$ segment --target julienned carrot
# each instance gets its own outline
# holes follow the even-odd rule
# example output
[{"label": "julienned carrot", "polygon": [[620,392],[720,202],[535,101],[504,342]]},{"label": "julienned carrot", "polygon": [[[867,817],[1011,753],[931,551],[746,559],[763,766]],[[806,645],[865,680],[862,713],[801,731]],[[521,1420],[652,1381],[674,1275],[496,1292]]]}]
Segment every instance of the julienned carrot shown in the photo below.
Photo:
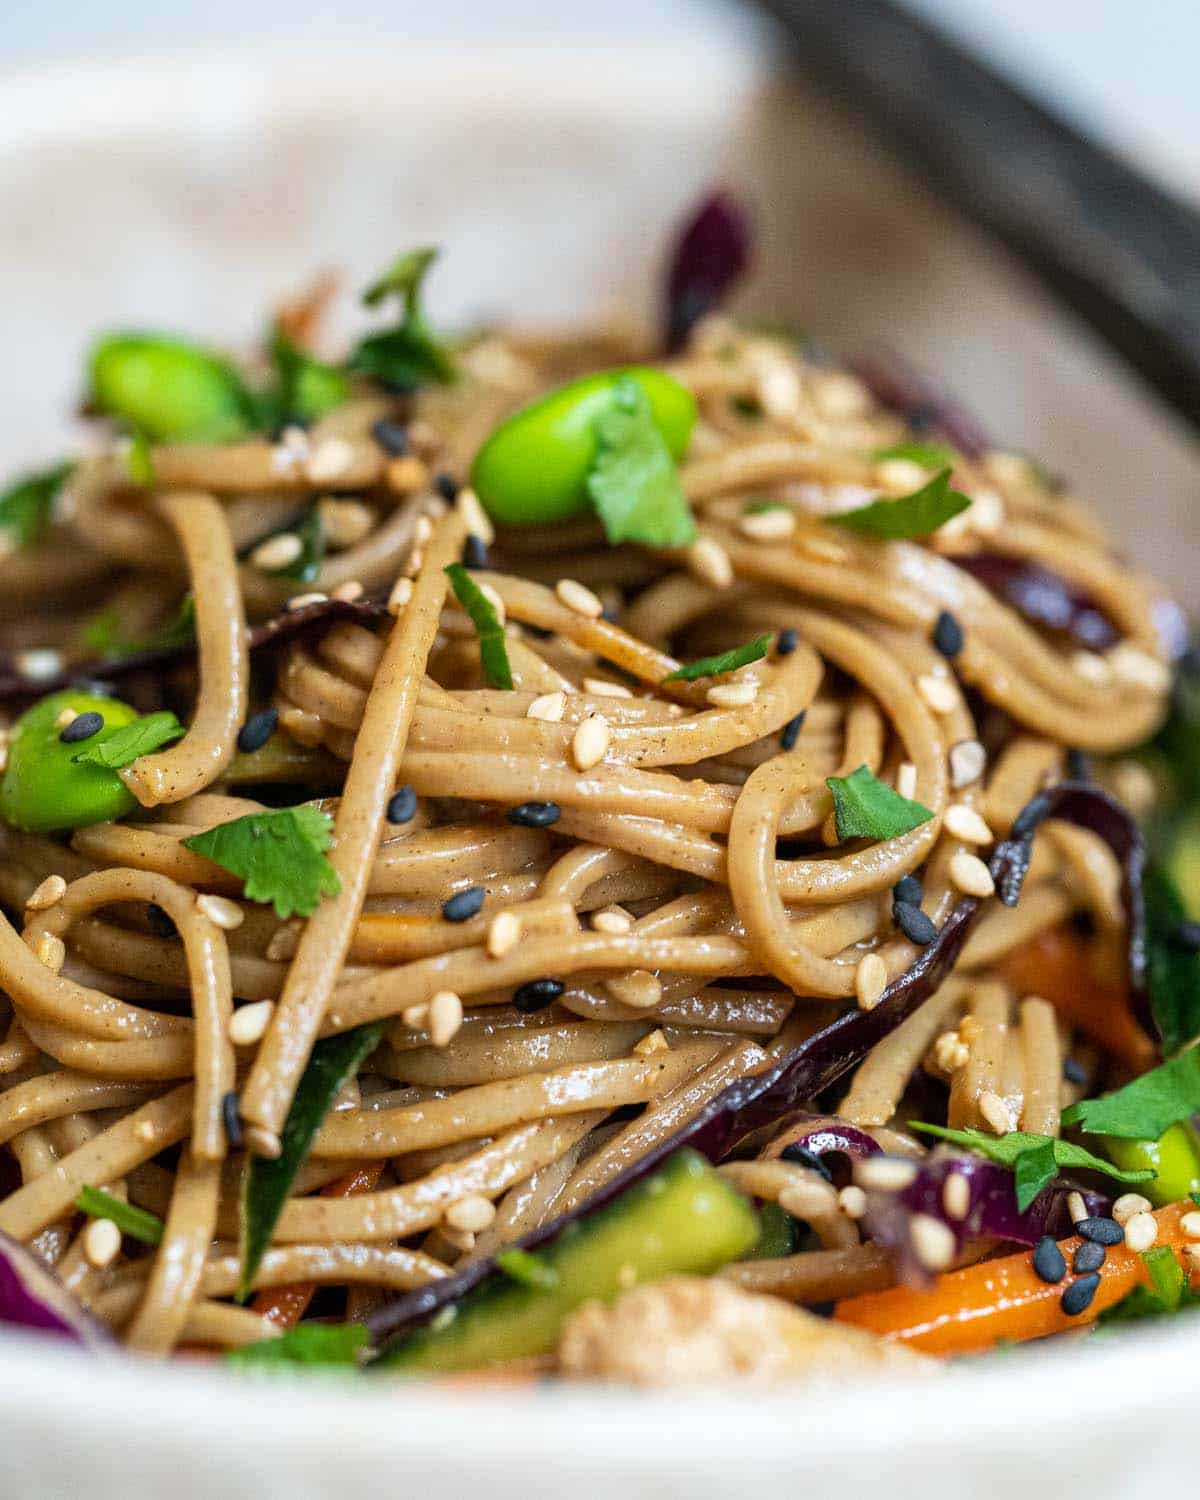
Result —
[{"label": "julienned carrot", "polygon": [[[315,1282],[291,1284],[264,1290],[256,1294],[251,1305],[253,1311],[259,1314],[281,1331],[294,1327],[301,1319],[317,1289]],[[321,1191],[322,1196],[344,1197],[374,1189],[382,1172],[382,1161],[369,1163],[326,1185]]]},{"label": "julienned carrot", "polygon": [[[834,1318],[869,1330],[889,1342],[898,1342],[930,1354],[957,1355],[983,1351],[1003,1341],[1024,1341],[1080,1327],[1095,1318],[1147,1277],[1140,1256],[1123,1245],[1108,1250],[1096,1296],[1085,1313],[1069,1317],[1059,1304],[1072,1276],[1058,1284],[1047,1284],[1033,1271],[1031,1250],[940,1275],[932,1287],[922,1291],[900,1287],[843,1300],[835,1307]],[[1157,1243],[1179,1250],[1192,1242],[1181,1228],[1181,1218],[1195,1206],[1190,1202],[1169,1205],[1154,1214],[1158,1227]],[[1074,1237],[1058,1242],[1069,1267],[1081,1240]]]}]

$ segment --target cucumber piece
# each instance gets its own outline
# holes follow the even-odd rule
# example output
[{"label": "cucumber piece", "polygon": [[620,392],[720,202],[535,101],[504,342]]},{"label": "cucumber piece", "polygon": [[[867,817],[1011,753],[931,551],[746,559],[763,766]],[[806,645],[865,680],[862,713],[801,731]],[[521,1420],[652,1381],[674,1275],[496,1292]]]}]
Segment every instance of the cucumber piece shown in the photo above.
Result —
[{"label": "cucumber piece", "polygon": [[793,1254],[799,1246],[799,1225],[796,1219],[774,1202],[766,1202],[759,1207],[760,1232],[755,1242],[740,1259],[757,1260],[783,1257]]},{"label": "cucumber piece", "polygon": [[611,1300],[631,1285],[683,1274],[708,1274],[743,1254],[759,1237],[758,1217],[750,1202],[733,1188],[696,1152],[684,1149],[607,1206],[565,1228],[536,1254],[539,1262],[554,1273],[555,1285],[538,1287],[497,1275],[424,1327],[389,1344],[372,1367],[415,1372],[448,1373],[546,1354],[555,1349],[564,1319],[586,1300]]}]

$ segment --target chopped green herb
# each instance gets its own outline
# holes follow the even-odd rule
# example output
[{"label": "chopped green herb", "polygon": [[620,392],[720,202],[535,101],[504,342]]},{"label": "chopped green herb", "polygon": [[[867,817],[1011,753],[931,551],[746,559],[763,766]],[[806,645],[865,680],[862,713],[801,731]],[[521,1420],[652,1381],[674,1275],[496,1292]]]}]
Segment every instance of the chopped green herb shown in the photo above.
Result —
[{"label": "chopped green herb", "polygon": [[493,689],[512,690],[514,686],[506,645],[504,631],[494,606],[465,567],[460,562],[446,566],[445,571],[450,580],[455,596],[467,612],[475,627],[479,641],[481,663],[486,681]]},{"label": "chopped green herb", "polygon": [[[1023,1212],[1043,1189],[1057,1176],[1059,1170],[1071,1168],[1099,1171],[1123,1183],[1141,1183],[1155,1176],[1152,1170],[1123,1170],[1070,1142],[1041,1135],[1014,1131],[998,1136],[974,1129],[957,1130],[920,1122],[909,1122],[912,1129],[976,1152],[999,1165],[1017,1170],[1017,1207]],[[1022,1157],[1033,1158],[1022,1165]]]},{"label": "chopped green herb", "polygon": [[71,463],[63,463],[47,470],[22,476],[0,494],[0,533],[6,534],[12,547],[23,548],[36,544],[45,534],[52,519],[55,503],[73,467]]},{"label": "chopped green herb", "polygon": [[403,254],[362,295],[363,303],[372,308],[390,296],[396,296],[402,304],[402,319],[397,327],[364,337],[349,358],[347,369],[385,382],[394,387],[409,389],[432,383],[448,383],[456,379],[455,367],[446,346],[433,335],[426,323],[421,304],[421,295],[424,278],[439,252],[434,248],[423,248]]},{"label": "chopped green herb", "polygon": [[1146,919],[1147,970],[1152,1012],[1167,1056],[1172,1056],[1200,1033],[1200,953],[1179,942],[1178,933],[1187,913],[1178,891],[1167,870],[1152,863],[1146,870],[1143,883]]},{"label": "chopped green herb", "polygon": [[76,1199],[76,1207],[92,1218],[107,1218],[114,1222],[123,1234],[148,1245],[160,1244],[164,1231],[163,1221],[153,1213],[126,1202],[102,1190],[85,1185]]},{"label": "chopped green herb", "polygon": [[243,879],[246,899],[273,904],[277,916],[283,921],[295,914],[307,917],[315,911],[323,895],[336,895],[341,889],[340,879],[325,855],[331,841],[332,818],[318,808],[303,806],[251,814],[184,839],[183,845]]},{"label": "chopped green herb", "polygon": [[357,1367],[360,1355],[367,1347],[368,1335],[366,1327],[360,1323],[330,1325],[313,1322],[300,1324],[278,1337],[270,1338],[229,1351],[225,1356],[226,1363],[239,1368],[272,1370],[301,1366],[338,1367]]},{"label": "chopped green herb", "polygon": [[791,507],[784,502],[767,498],[747,500],[744,504],[741,512],[746,515],[762,514],[775,511],[791,512]]},{"label": "chopped green herb", "polygon": [[1159,1067],[1135,1079],[1120,1090],[1097,1099],[1079,1101],[1062,1113],[1063,1124],[1075,1126],[1088,1134],[1102,1134],[1126,1139],[1157,1140],[1172,1125],[1200,1111],[1200,1048],[1193,1048],[1181,1053]]},{"label": "chopped green herb", "polygon": [[1175,1251],[1166,1246],[1157,1246],[1140,1254],[1149,1278],[1149,1285],[1139,1284],[1112,1307],[1100,1314],[1099,1324],[1109,1325],[1163,1316],[1200,1309],[1200,1295],[1193,1293]]},{"label": "chopped green herb", "polygon": [[308,423],[314,422],[345,402],[350,392],[349,381],[342,371],[317,359],[291,341],[277,323],[270,336],[270,353],[279,381],[278,404],[280,420],[293,419]]},{"label": "chopped green herb", "polygon": [[273,577],[290,579],[302,583],[311,583],[318,576],[326,551],[326,534],[318,506],[314,504],[307,509],[300,523],[283,527],[265,537],[259,538],[248,550],[252,551],[272,536],[287,533],[297,536],[301,543],[301,551],[293,561],[282,567],[264,570]]},{"label": "chopped green herb", "polygon": [[142,717],[103,738],[94,737],[71,757],[74,763],[98,765],[117,770],[129,765],[141,756],[149,754],[182,737],[186,730],[172,711],[160,711]]},{"label": "chopped green herb", "polygon": [[893,499],[881,499],[863,507],[830,516],[829,520],[836,525],[865,534],[886,539],[917,539],[929,535],[949,520],[966,510],[973,503],[969,497],[949,487],[951,469],[945,468],[920,489],[911,494]]},{"label": "chopped green herb", "polygon": [[146,436],[139,432],[131,436],[126,456],[126,465],[129,478],[137,485],[143,487],[153,486],[156,480],[150,444]]},{"label": "chopped green herb", "polygon": [[953,469],[959,458],[952,449],[945,445],[936,443],[903,442],[898,444],[877,449],[871,455],[873,462],[883,462],[895,460],[904,460],[932,470]]},{"label": "chopped green herb", "polygon": [[878,841],[894,838],[926,823],[934,816],[931,810],[916,801],[906,799],[877,778],[864,764],[847,777],[828,777],[827,783],[833,795],[837,835],[841,839],[866,838]]},{"label": "chopped green herb", "polygon": [[747,643],[720,654],[700,659],[679,668],[664,678],[664,683],[676,680],[694,681],[700,678],[719,675],[731,672],[763,658],[767,655],[773,637],[769,634],[764,634]]},{"label": "chopped green herb", "polygon": [[614,384],[611,400],[595,422],[596,453],[586,478],[586,490],[601,520],[610,545],[628,541],[654,547],[683,547],[696,537],[695,522],[679,481],[676,465],[644,392],[636,380],[625,375]]},{"label": "chopped green herb", "polygon": [[525,1286],[545,1290],[553,1290],[559,1285],[559,1275],[555,1269],[535,1255],[518,1248],[512,1248],[499,1252],[494,1259],[497,1267],[513,1280]]},{"label": "chopped green herb", "polygon": [[275,1160],[253,1155],[244,1176],[240,1208],[240,1246],[241,1268],[238,1298],[244,1302],[249,1293],[299,1169],[339,1090],[383,1039],[386,1022],[376,1022],[316,1042],[299,1084],[280,1137],[281,1151]]}]

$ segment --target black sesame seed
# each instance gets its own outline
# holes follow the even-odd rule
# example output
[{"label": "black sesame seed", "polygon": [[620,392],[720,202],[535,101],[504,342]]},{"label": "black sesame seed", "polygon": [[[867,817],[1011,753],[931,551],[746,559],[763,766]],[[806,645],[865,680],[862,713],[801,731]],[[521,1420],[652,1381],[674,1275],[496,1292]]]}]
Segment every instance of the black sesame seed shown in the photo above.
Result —
[{"label": "black sesame seed", "polygon": [[450,474],[444,471],[438,473],[434,479],[434,485],[440,495],[448,502],[452,503],[456,500],[460,487],[457,480]]},{"label": "black sesame seed", "polygon": [[1062,1074],[1065,1081],[1078,1086],[1085,1086],[1088,1080],[1088,1073],[1083,1064],[1072,1058],[1065,1058],[1062,1065]]},{"label": "black sesame seed", "polygon": [[781,733],[781,746],[784,751],[790,751],[795,747],[807,713],[803,711],[787,722]]},{"label": "black sesame seed", "polygon": [[222,1116],[227,1142],[230,1148],[235,1150],[240,1149],[243,1143],[243,1130],[239,1104],[239,1097],[235,1090],[225,1093],[222,1099]]},{"label": "black sesame seed", "polygon": [[478,914],[482,907],[486,893],[484,887],[475,885],[464,889],[447,900],[442,907],[442,914],[445,919],[452,922],[462,922],[468,920]]},{"label": "black sesame seed", "polygon": [[1066,766],[1068,778],[1073,781],[1086,781],[1091,779],[1091,766],[1089,758],[1082,750],[1073,747],[1067,750],[1066,759]]},{"label": "black sesame seed", "polygon": [[153,934],[163,938],[171,938],[175,936],[177,930],[173,921],[164,909],[159,905],[152,903],[147,906],[146,915],[148,924]]},{"label": "black sesame seed", "polygon": [[274,733],[278,723],[279,714],[277,708],[271,707],[252,715],[241,728],[237,737],[237,747],[240,752],[248,754],[257,751],[267,743]]},{"label": "black sesame seed", "polygon": [[1073,1260],[1073,1269],[1076,1274],[1085,1274],[1097,1271],[1102,1267],[1105,1261],[1107,1252],[1104,1246],[1090,1241],[1085,1241],[1076,1251]]},{"label": "black sesame seed", "polygon": [[906,415],[907,424],[911,432],[918,435],[927,433],[937,426],[940,421],[941,413],[935,405],[927,403],[921,403],[911,406]]},{"label": "black sesame seed", "polygon": [[389,800],[386,810],[386,819],[391,824],[402,824],[411,820],[415,815],[417,808],[417,797],[413,786],[407,785],[398,789]]},{"label": "black sesame seed", "polygon": [[511,808],[507,815],[508,821],[515,824],[535,828],[547,827],[558,821],[561,816],[561,807],[553,801],[530,801]]},{"label": "black sesame seed", "polygon": [[79,714],[61,730],[59,738],[62,743],[78,743],[88,739],[97,733],[104,725],[104,716],[96,711],[88,711]]},{"label": "black sesame seed", "polygon": [[943,610],[937,617],[932,638],[935,647],[939,653],[948,659],[953,659],[962,651],[964,643],[964,633],[961,625],[955,616],[948,611]]},{"label": "black sesame seed", "polygon": [[469,569],[486,569],[489,565],[489,557],[487,545],[483,539],[475,533],[467,535],[462,552],[462,561],[464,566]]},{"label": "black sesame seed", "polygon": [[1116,1246],[1124,1241],[1124,1229],[1116,1221],[1106,1217],[1095,1216],[1086,1218],[1074,1225],[1075,1232],[1082,1238],[1103,1246]]},{"label": "black sesame seed", "polygon": [[1060,1304],[1064,1313],[1070,1316],[1077,1316],[1087,1310],[1094,1298],[1100,1283],[1100,1276],[1096,1272],[1079,1278],[1069,1286],[1060,1299]]},{"label": "black sesame seed", "polygon": [[564,983],[554,978],[541,978],[523,983],[514,991],[512,1003],[517,1010],[526,1014],[538,1012],[546,1008],[562,995],[565,989]]},{"label": "black sesame seed", "polygon": [[409,436],[407,428],[400,422],[390,419],[381,419],[372,425],[371,434],[378,445],[388,454],[393,457],[399,457],[407,454],[409,447]]},{"label": "black sesame seed", "polygon": [[782,1160],[805,1167],[817,1173],[832,1184],[832,1172],[818,1154],[798,1143],[794,1143],[782,1149],[781,1156]]},{"label": "black sesame seed", "polygon": [[1042,1281],[1051,1284],[1056,1284],[1062,1281],[1066,1274],[1066,1261],[1053,1236],[1045,1235],[1039,1241],[1034,1251],[1032,1263],[1034,1271]]},{"label": "black sesame seed", "polygon": [[895,901],[893,907],[893,914],[895,922],[909,941],[920,947],[926,947],[935,942],[938,934],[935,924],[916,904],[904,901]]},{"label": "black sesame seed", "polygon": [[906,903],[919,906],[923,895],[921,882],[918,877],[910,874],[902,878],[893,888],[893,901]]},{"label": "black sesame seed", "polygon": [[1200,921],[1192,919],[1184,919],[1179,922],[1174,934],[1176,942],[1182,947],[1191,951],[1200,951]]},{"label": "black sesame seed", "polygon": [[797,630],[793,628],[786,628],[778,633],[775,647],[777,656],[786,656],[791,654],[796,650],[799,643],[799,635]]}]

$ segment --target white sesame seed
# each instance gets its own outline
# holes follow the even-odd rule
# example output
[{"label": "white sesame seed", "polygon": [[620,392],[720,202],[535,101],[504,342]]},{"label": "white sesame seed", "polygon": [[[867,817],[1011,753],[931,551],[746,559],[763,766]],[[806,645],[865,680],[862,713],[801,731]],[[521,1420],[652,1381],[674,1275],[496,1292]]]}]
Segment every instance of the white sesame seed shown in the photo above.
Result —
[{"label": "white sesame seed", "polygon": [[299,942],[299,931],[290,924],[281,927],[273,934],[266,947],[265,956],[269,961],[278,962],[290,961],[295,955]]},{"label": "white sesame seed", "polygon": [[838,1204],[841,1211],[847,1218],[857,1221],[863,1217],[866,1211],[867,1203],[866,1195],[862,1188],[854,1184],[850,1184],[840,1190],[838,1197]]},{"label": "white sesame seed", "polygon": [[797,1219],[808,1220],[828,1212],[836,1198],[823,1179],[801,1178],[784,1186],[780,1191],[777,1200],[780,1207]]},{"label": "white sesame seed", "polygon": [[285,568],[296,561],[303,554],[303,543],[300,537],[292,532],[282,532],[260,543],[250,554],[250,560],[253,566],[261,571],[276,571]]},{"label": "white sesame seed", "polygon": [[1104,657],[1089,651],[1081,650],[1074,653],[1070,663],[1075,673],[1090,683],[1100,685],[1108,683],[1112,677],[1112,668]]},{"label": "white sesame seed", "polygon": [[949,763],[951,784],[958,791],[980,779],[985,769],[987,761],[987,753],[982,743],[977,740],[963,740],[952,746],[949,752]]},{"label": "white sesame seed", "polygon": [[[475,1232],[455,1229],[443,1221],[440,1227],[440,1236],[461,1253],[468,1253],[474,1249],[476,1240]],[[449,1314],[452,1321],[454,1313],[454,1307],[447,1307],[431,1321],[429,1326],[435,1329],[438,1325],[438,1318],[445,1314]]]},{"label": "white sesame seed", "polygon": [[430,1000],[428,1018],[431,1041],[435,1047],[445,1047],[460,1029],[463,1023],[463,1007],[461,999],[455,992],[446,990],[436,993]]},{"label": "white sesame seed", "polygon": [[557,691],[538,696],[530,704],[526,712],[526,717],[547,722],[561,722],[565,707],[565,692]]},{"label": "white sesame seed", "polygon": [[970,1056],[969,1049],[957,1031],[947,1031],[938,1037],[934,1045],[934,1056],[938,1066],[947,1074],[951,1074],[968,1063]]},{"label": "white sesame seed", "polygon": [[946,1215],[957,1222],[966,1218],[970,1208],[970,1184],[966,1176],[959,1172],[950,1172],[943,1183],[942,1202]]},{"label": "white sesame seed", "polygon": [[964,850],[958,850],[951,859],[949,871],[953,884],[964,893],[984,899],[994,894],[995,887],[993,878],[987,866],[979,857]]},{"label": "white sesame seed", "polygon": [[371,531],[374,521],[374,514],[368,506],[357,500],[325,497],[318,504],[317,508],[328,545],[334,549],[343,550],[354,546],[363,540]]},{"label": "white sesame seed", "polygon": [[413,546],[405,563],[405,572],[408,577],[415,578],[420,572],[424,564],[424,550]]},{"label": "white sesame seed", "polygon": [[952,1263],[957,1249],[956,1237],[948,1225],[928,1214],[913,1214],[911,1221],[911,1234],[913,1249],[918,1259],[925,1268],[932,1271],[944,1270]]},{"label": "white sesame seed", "polygon": [[18,653],[15,659],[15,664],[20,675],[31,681],[46,681],[58,675],[62,669],[62,657],[60,652],[51,648],[33,648]]},{"label": "white sesame seed", "polygon": [[481,1194],[472,1194],[449,1206],[445,1213],[445,1222],[451,1228],[476,1234],[489,1227],[495,1219],[495,1208],[492,1202]]},{"label": "white sesame seed", "polygon": [[386,607],[389,613],[397,615],[410,603],[414,590],[414,585],[411,579],[402,576],[396,582],[389,595]]},{"label": "white sesame seed", "polygon": [[645,969],[631,971],[623,977],[620,993],[620,1003],[639,1009],[649,1009],[659,1004],[662,997],[662,989],[661,982],[656,975]]},{"label": "white sesame seed", "polygon": [[276,1003],[270,1000],[264,1000],[239,1007],[229,1021],[228,1034],[231,1041],[237,1046],[250,1046],[260,1041],[269,1027]]},{"label": "white sesame seed", "polygon": [[329,596],[323,592],[314,591],[293,596],[286,601],[285,608],[291,612],[327,602]]},{"label": "white sesame seed", "polygon": [[1152,1206],[1151,1202],[1141,1194],[1131,1192],[1119,1196],[1112,1206],[1111,1216],[1117,1223],[1123,1225],[1137,1214],[1151,1211]]},{"label": "white sesame seed", "polygon": [[1193,1239],[1200,1239],[1200,1212],[1188,1212],[1181,1217],[1180,1226],[1184,1234]]},{"label": "white sesame seed", "polygon": [[790,509],[775,507],[758,512],[754,512],[744,515],[739,519],[738,528],[749,539],[762,542],[782,539],[790,536],[796,528],[796,517]]},{"label": "white sesame seed", "polygon": [[926,674],[919,677],[917,681],[917,688],[920,695],[929,708],[935,713],[941,715],[949,714],[960,705],[959,694],[954,684],[949,678]]},{"label": "white sesame seed", "polygon": [[1158,1234],[1158,1224],[1151,1212],[1141,1212],[1132,1216],[1125,1224],[1125,1243],[1130,1250],[1139,1253],[1149,1249],[1154,1245]]},{"label": "white sesame seed", "polygon": [[245,916],[243,909],[231,899],[219,895],[203,894],[196,897],[196,907],[199,912],[224,930],[231,931],[241,926]]},{"label": "white sesame seed", "polygon": [[598,696],[614,698],[632,698],[633,694],[631,689],[624,684],[596,678],[584,677],[582,685],[584,693],[594,696]]},{"label": "white sesame seed", "polygon": [[35,955],[42,964],[57,973],[61,968],[65,960],[65,946],[62,939],[50,933],[43,933],[38,937],[35,949]]},{"label": "white sesame seed", "polygon": [[915,1163],[905,1158],[881,1155],[875,1155],[856,1162],[853,1169],[854,1180],[859,1186],[868,1191],[899,1192],[910,1186],[918,1174]]},{"label": "white sesame seed", "polygon": [[928,469],[910,460],[900,459],[890,459],[875,466],[874,475],[879,484],[896,494],[907,494],[923,487],[928,483],[930,477]]},{"label": "white sesame seed", "polygon": [[825,418],[832,421],[843,420],[861,416],[870,410],[871,402],[870,393],[861,381],[854,376],[844,372],[830,372],[810,377],[811,394],[820,414]]},{"label": "white sesame seed", "polygon": [[917,770],[915,764],[908,762],[902,762],[897,769],[896,778],[896,790],[898,795],[908,800],[912,800],[915,796],[917,787]]},{"label": "white sesame seed", "polygon": [[995,1134],[1000,1135],[1008,1134],[1015,1130],[1016,1126],[1008,1103],[994,1092],[986,1091],[979,1096],[978,1105],[982,1118]]},{"label": "white sesame seed", "polygon": [[603,759],[610,742],[610,732],[607,720],[601,715],[591,715],[580,722],[572,738],[572,758],[577,769],[583,771],[591,768]]},{"label": "white sesame seed", "polygon": [[707,702],[715,707],[728,708],[744,707],[753,703],[757,697],[758,685],[753,679],[715,684],[707,690],[706,697]]},{"label": "white sesame seed", "polygon": [[634,1045],[633,1052],[640,1056],[651,1056],[670,1049],[662,1029],[656,1029]]},{"label": "white sesame seed", "polygon": [[632,929],[634,919],[631,914],[619,906],[614,905],[592,913],[591,924],[594,930],[611,935],[624,935]]},{"label": "white sesame seed", "polygon": [[1123,642],[1110,652],[1107,659],[1118,680],[1157,693],[1166,692],[1170,686],[1171,676],[1169,668],[1162,662],[1147,652],[1127,642]]},{"label": "white sesame seed", "polygon": [[720,589],[726,588],[732,583],[734,576],[732,563],[725,549],[711,537],[701,535],[687,550],[685,556],[687,567],[697,578],[713,587]]},{"label": "white sesame seed", "polygon": [[427,515],[421,514],[415,519],[413,531],[413,542],[416,547],[425,547],[433,535],[433,524]]},{"label": "white sesame seed", "polygon": [[78,716],[77,712],[73,709],[68,707],[64,707],[55,718],[55,727],[61,731],[63,729],[69,726]]},{"label": "white sesame seed", "polygon": [[121,1250],[122,1240],[121,1232],[113,1220],[106,1218],[92,1219],[85,1230],[83,1246],[85,1255],[90,1264],[99,1269],[109,1267]]},{"label": "white sesame seed", "polygon": [[555,584],[555,593],[560,602],[571,611],[587,618],[599,619],[603,612],[602,601],[587,587],[573,579],[563,578]]},{"label": "white sesame seed", "polygon": [[29,896],[25,903],[25,909],[34,911],[46,909],[55,905],[63,899],[67,890],[66,880],[60,875],[52,874],[44,879]]},{"label": "white sesame seed", "polygon": [[999,530],[1005,520],[1005,507],[1001,496],[993,490],[983,489],[972,492],[972,507],[964,514],[968,519],[970,528],[979,533],[989,535]]},{"label": "white sesame seed", "polygon": [[401,1018],[404,1025],[413,1030],[425,1030],[429,1020],[429,1003],[419,1003],[402,1009]]},{"label": "white sesame seed", "polygon": [[321,441],[309,458],[306,467],[307,477],[315,483],[326,483],[341,477],[353,464],[355,451],[351,443],[342,438],[333,437]]},{"label": "white sesame seed", "polygon": [[469,534],[477,535],[487,544],[491,544],[495,538],[495,531],[491,521],[473,489],[464,486],[458,493],[455,503],[455,507]]},{"label": "white sesame seed", "polygon": [[1022,455],[1001,450],[991,450],[984,456],[984,466],[990,477],[1000,484],[1020,486],[1029,484],[1031,476],[1028,460]]},{"label": "white sesame seed", "polygon": [[850,555],[849,551],[841,544],[828,538],[812,534],[805,534],[799,539],[798,546],[801,551],[818,561],[839,565],[848,562]]},{"label": "white sesame seed", "polygon": [[994,842],[994,835],[983,817],[974,809],[964,804],[953,804],[947,809],[944,819],[944,826],[947,832],[962,842],[983,846],[989,845]]},{"label": "white sesame seed", "polygon": [[286,427],[280,435],[280,444],[284,450],[295,458],[303,458],[307,456],[310,450],[309,436],[306,430],[298,425],[293,424]]},{"label": "white sesame seed", "polygon": [[521,923],[519,917],[512,911],[505,910],[497,914],[492,920],[488,928],[486,938],[486,950],[492,957],[501,957],[513,949],[519,943],[521,936]]},{"label": "white sesame seed", "polygon": [[855,973],[855,990],[859,1007],[868,1011],[874,1009],[881,999],[887,987],[889,977],[886,963],[878,953],[867,953],[858,963]]},{"label": "white sesame seed", "polygon": [[1072,1225],[1076,1225],[1088,1217],[1089,1213],[1086,1202],[1081,1193],[1073,1190],[1068,1196],[1068,1214]]},{"label": "white sesame seed", "polygon": [[344,602],[355,602],[362,598],[365,592],[364,586],[359,580],[348,580],[333,588],[331,595],[332,599]]}]

